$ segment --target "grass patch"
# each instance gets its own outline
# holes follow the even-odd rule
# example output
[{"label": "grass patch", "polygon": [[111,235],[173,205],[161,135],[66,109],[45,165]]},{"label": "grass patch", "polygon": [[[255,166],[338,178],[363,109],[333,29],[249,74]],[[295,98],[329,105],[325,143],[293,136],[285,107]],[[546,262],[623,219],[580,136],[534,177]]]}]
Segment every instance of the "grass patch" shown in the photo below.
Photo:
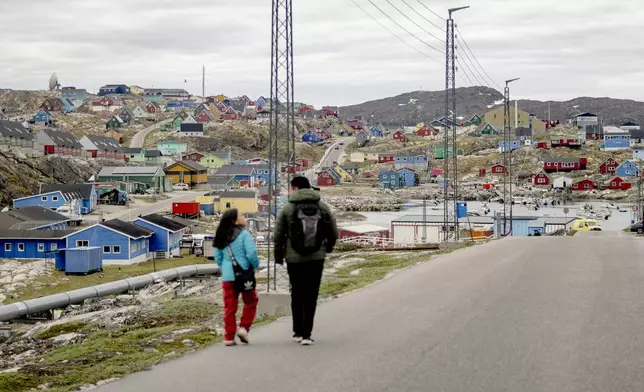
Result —
[{"label": "grass patch", "polygon": [[185,324],[202,322],[211,318],[217,314],[217,305],[201,300],[187,298],[189,299],[177,299],[170,301],[164,303],[159,311],[147,317],[145,321],[146,325],[154,325],[159,326],[175,324]]},{"label": "grass patch", "polygon": [[211,263],[211,261],[201,257],[186,257],[164,260],[158,260],[154,263],[151,261],[129,266],[105,266],[103,273],[96,273],[86,276],[66,276],[64,272],[60,271],[55,271],[49,276],[42,277],[32,282],[25,288],[14,298],[7,299],[6,304],[55,294],[119,280],[131,277],[143,275],[154,272],[156,263],[156,271],[165,270],[188,265],[203,264]]},{"label": "grass patch", "polygon": [[35,337],[42,340],[50,339],[50,338],[65,334],[78,332],[83,330],[87,328],[87,324],[83,323],[70,322],[70,323],[61,324],[55,325],[48,329],[37,334]]},{"label": "grass patch", "polygon": [[[343,267],[337,270],[333,279],[323,281],[320,288],[320,297],[325,298],[331,297],[358,289],[366,286],[374,282],[382,279],[390,272],[408,267],[428,257],[429,256],[420,257],[400,258],[386,254],[373,257],[362,263]],[[351,273],[359,269],[359,274]]]}]

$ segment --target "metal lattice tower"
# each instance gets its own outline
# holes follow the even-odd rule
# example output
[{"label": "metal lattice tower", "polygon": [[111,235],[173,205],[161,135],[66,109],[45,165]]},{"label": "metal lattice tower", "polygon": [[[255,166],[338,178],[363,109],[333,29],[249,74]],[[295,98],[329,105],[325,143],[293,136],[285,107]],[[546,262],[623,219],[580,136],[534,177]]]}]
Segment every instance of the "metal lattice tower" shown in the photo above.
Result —
[{"label": "metal lattice tower", "polygon": [[510,147],[511,140],[514,140],[511,121],[510,100],[509,84],[519,79],[515,79],[507,80],[504,92],[504,128],[502,145],[503,157],[503,165],[505,169],[503,177],[503,236],[511,235],[512,231],[513,206],[512,177],[513,170],[512,157],[513,150]]},{"label": "metal lattice tower", "polygon": [[[269,257],[269,262],[272,257],[271,247],[272,243],[273,211],[278,212],[280,202],[274,198],[274,193],[278,196],[286,192],[291,178],[291,171],[295,161],[295,137],[296,131],[295,124],[294,91],[292,0],[272,0],[271,66],[270,119],[269,146],[269,168],[270,178],[276,178],[268,184],[269,199],[268,212],[268,234],[267,238]],[[276,290],[277,266],[273,263],[273,269],[268,268],[267,277],[267,290],[271,291],[271,281]],[[280,162],[287,162],[287,168],[285,177],[286,183],[280,181]]]},{"label": "metal lattice tower", "polygon": [[443,150],[444,168],[444,177],[443,191],[444,199],[444,219],[443,224],[444,228],[443,237],[444,241],[448,241],[451,236],[450,232],[453,224],[454,230],[454,239],[459,240],[457,211],[458,191],[458,174],[456,140],[456,65],[455,26],[452,14],[457,11],[468,8],[470,6],[449,9],[449,17],[446,21],[446,42],[445,101],[444,134]]}]

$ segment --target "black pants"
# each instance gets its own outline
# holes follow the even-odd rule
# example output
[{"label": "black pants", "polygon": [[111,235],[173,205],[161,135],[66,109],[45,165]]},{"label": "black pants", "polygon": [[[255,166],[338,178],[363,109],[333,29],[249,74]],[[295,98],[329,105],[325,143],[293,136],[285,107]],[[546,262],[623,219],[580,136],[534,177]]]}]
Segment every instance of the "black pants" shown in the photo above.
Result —
[{"label": "black pants", "polygon": [[312,333],[319,291],[324,265],[324,260],[316,260],[299,263],[288,263],[287,265],[291,289],[291,304],[293,320],[293,328],[294,336],[298,336],[308,340]]}]

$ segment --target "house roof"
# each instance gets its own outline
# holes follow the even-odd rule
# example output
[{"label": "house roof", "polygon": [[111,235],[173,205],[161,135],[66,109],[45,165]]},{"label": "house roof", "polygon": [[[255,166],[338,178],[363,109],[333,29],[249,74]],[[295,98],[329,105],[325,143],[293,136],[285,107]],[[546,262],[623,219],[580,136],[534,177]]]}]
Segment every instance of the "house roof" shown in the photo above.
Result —
[{"label": "house roof", "polygon": [[256,192],[252,191],[225,191],[220,194],[220,198],[256,198]]},{"label": "house roof", "polygon": [[142,152],[142,148],[124,148],[123,150],[125,154],[139,154]]},{"label": "house roof", "polygon": [[41,191],[43,193],[53,192],[58,191],[62,192],[67,200],[66,194],[80,194],[82,199],[90,199],[92,194],[93,188],[93,184],[43,184]]},{"label": "house roof", "polygon": [[179,223],[187,227],[193,227],[197,225],[196,221],[190,220],[174,215],[171,214],[166,216],[166,218]]},{"label": "house roof", "polygon": [[632,122],[628,121],[630,122],[626,122],[622,124],[620,125],[622,126],[639,126],[639,124]]},{"label": "house roof", "polygon": [[242,112],[243,112],[247,104],[247,102],[243,100],[231,100],[230,103],[230,107],[232,107],[235,111]]},{"label": "house roof", "polygon": [[389,231],[389,229],[387,228],[371,224],[367,224],[353,225],[347,224],[349,225],[341,225],[337,228],[355,233],[361,234],[365,234],[374,232],[378,232]]},{"label": "house roof", "polygon": [[141,219],[148,222],[173,232],[177,232],[184,229],[189,227],[181,223],[174,221],[157,214],[149,214],[149,215],[138,217]]},{"label": "house roof", "polygon": [[604,126],[604,134],[613,134],[626,135],[630,135],[630,131],[621,129],[621,128],[613,126]]},{"label": "house roof", "polygon": [[45,240],[62,239],[71,234],[77,230],[0,230],[0,239],[40,239]]},{"label": "house roof", "polygon": [[207,180],[207,184],[214,185],[226,185],[232,181],[232,178],[228,178],[225,176],[209,176]]},{"label": "house roof", "polygon": [[34,229],[40,227],[69,221],[69,218],[50,209],[40,206],[31,206],[14,209],[4,212],[0,212],[0,230]]},{"label": "house roof", "polygon": [[562,158],[554,157],[547,157],[545,158],[544,159],[544,163],[554,163],[558,162],[567,163],[575,163],[579,161],[581,159],[578,157],[560,157]]},{"label": "house roof", "polygon": [[178,165],[182,165],[189,168],[189,169],[197,171],[207,171],[207,168],[197,162],[189,160],[183,160],[174,163],[166,168],[165,171],[167,171],[172,168]]},{"label": "house roof", "polygon": [[108,176],[128,176],[126,175],[136,176],[157,175],[162,169],[158,166],[128,166],[126,167],[103,167],[98,175],[99,177]]},{"label": "house roof", "polygon": [[154,232],[146,228],[127,222],[117,219],[101,222],[100,225],[101,225],[128,236],[136,239],[149,236],[155,233]]},{"label": "house roof", "polygon": [[74,136],[67,132],[51,129],[43,129],[42,132],[44,132],[48,137],[52,139],[56,146],[61,147],[66,147],[71,148],[82,149],[82,145]]},{"label": "house roof", "polygon": [[217,176],[228,175],[251,175],[254,169],[253,165],[234,165],[230,164],[228,165],[224,165],[218,169],[215,175]]},{"label": "house roof", "polygon": [[200,123],[182,123],[180,127],[180,132],[203,132],[204,130],[204,124]]},{"label": "house roof", "polygon": [[523,127],[519,127],[515,129],[515,135],[516,137],[525,136],[532,136],[532,130],[531,128]]},{"label": "house roof", "polygon": [[630,132],[631,138],[638,139],[644,139],[644,130],[631,130]]},{"label": "house roof", "polygon": [[160,151],[156,149],[153,149],[149,150],[145,150],[145,152],[144,153],[146,158],[161,157],[162,155],[161,151]]},{"label": "house roof", "polygon": [[0,135],[7,137],[13,137],[29,139],[33,139],[33,135],[19,122],[15,122],[6,120],[0,120]]},{"label": "house roof", "polygon": [[111,150],[122,151],[122,147],[115,139],[103,136],[90,135],[86,137],[99,149]]},{"label": "house roof", "polygon": [[597,117],[597,115],[587,112],[583,113],[581,113],[574,116],[572,117]]}]

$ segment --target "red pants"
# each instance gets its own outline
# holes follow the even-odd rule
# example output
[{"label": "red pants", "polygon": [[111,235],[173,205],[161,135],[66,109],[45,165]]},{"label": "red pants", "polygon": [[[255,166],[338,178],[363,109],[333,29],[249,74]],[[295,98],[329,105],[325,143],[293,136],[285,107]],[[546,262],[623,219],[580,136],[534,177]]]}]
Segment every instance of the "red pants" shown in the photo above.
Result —
[{"label": "red pants", "polygon": [[[224,318],[225,340],[230,341],[234,340],[237,331],[236,316],[238,309],[239,293],[237,293],[234,287],[234,282],[222,282],[223,295],[224,301]],[[249,331],[255,318],[258,301],[258,298],[255,290],[241,293],[244,304],[240,323],[240,327],[244,328]]]}]

